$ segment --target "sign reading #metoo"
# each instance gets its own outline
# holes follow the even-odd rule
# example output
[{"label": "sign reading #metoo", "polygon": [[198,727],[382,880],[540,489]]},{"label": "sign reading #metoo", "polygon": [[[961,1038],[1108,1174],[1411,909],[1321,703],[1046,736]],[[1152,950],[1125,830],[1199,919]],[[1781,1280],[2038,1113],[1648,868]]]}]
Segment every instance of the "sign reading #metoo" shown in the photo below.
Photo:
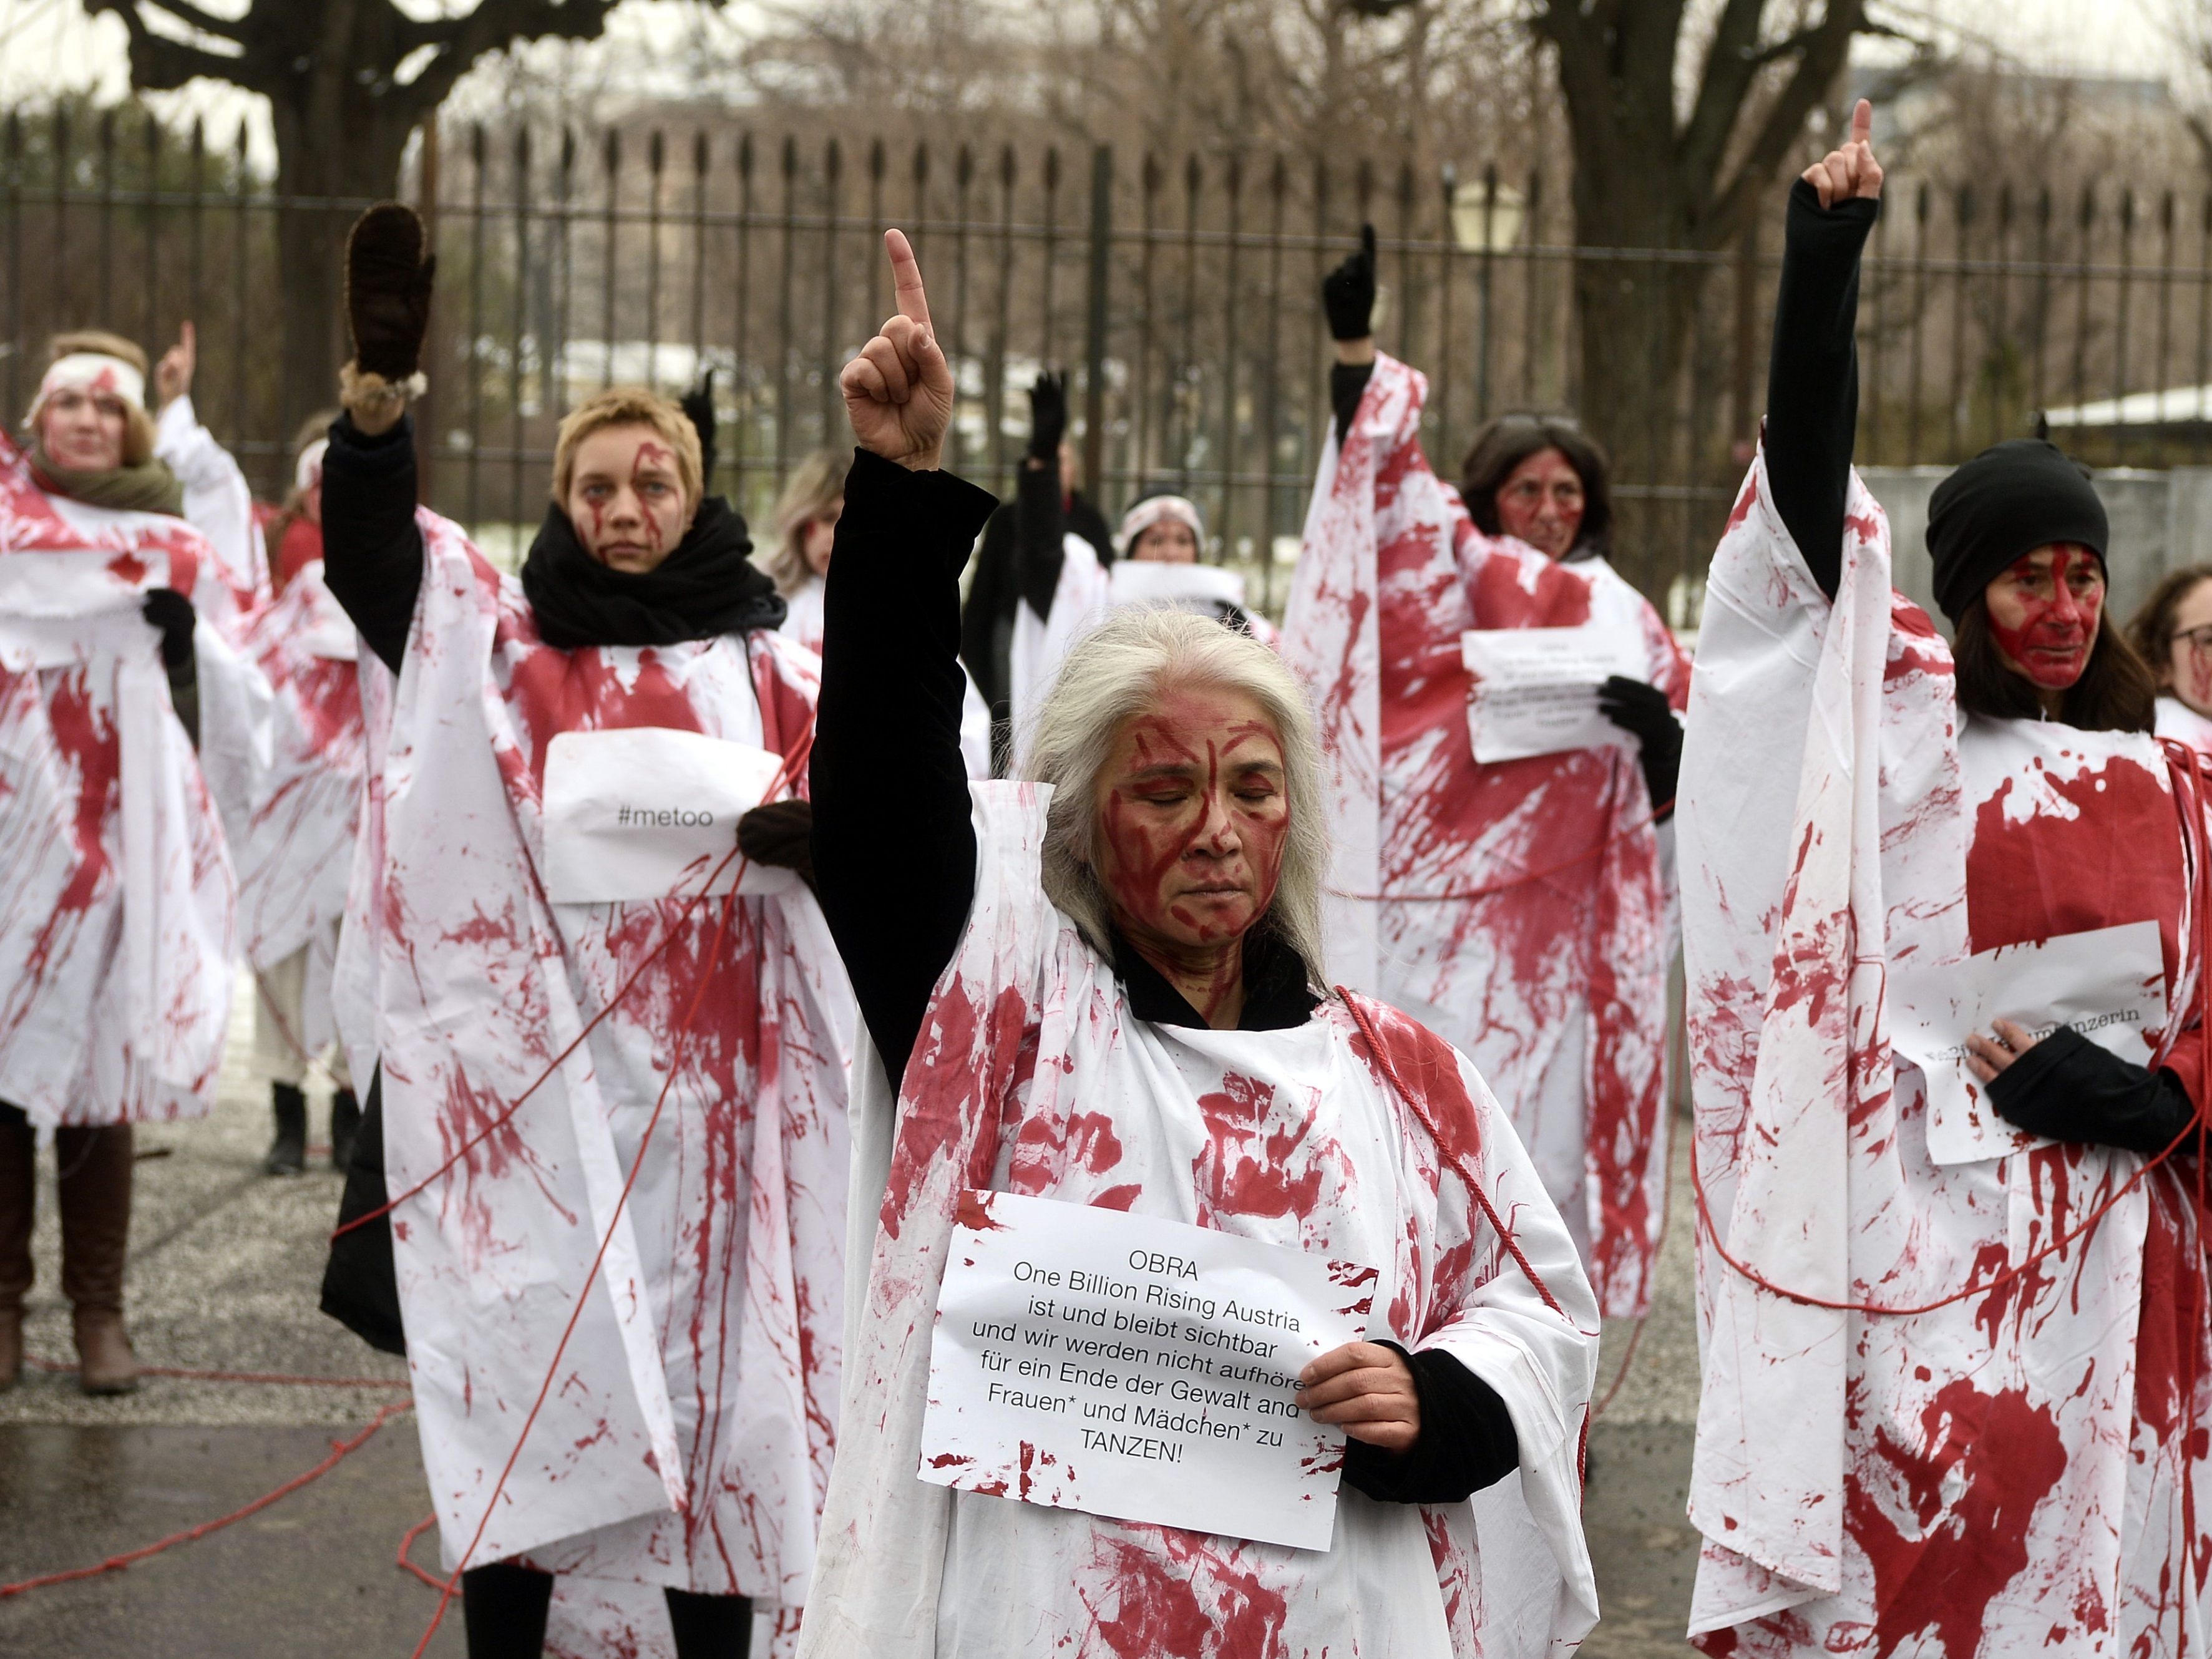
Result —
[{"label": "sign reading #metoo", "polygon": [[597,903],[690,896],[719,867],[714,891],[736,890],[749,896],[791,891],[799,879],[790,872],[726,860],[735,845],[738,817],[760,802],[783,765],[772,751],[692,732],[657,726],[558,732],[549,743],[543,795],[546,895],[555,902]]},{"label": "sign reading #metoo", "polygon": [[1317,1355],[1363,1336],[1376,1276],[1374,1271],[1227,1233],[1121,1212],[1000,1193],[971,1191],[963,1196],[937,1309],[920,1474],[926,1482],[1088,1513],[1311,1549],[1329,1547],[1343,1455],[1343,1431],[1315,1423],[1297,1404],[1295,1377]]}]

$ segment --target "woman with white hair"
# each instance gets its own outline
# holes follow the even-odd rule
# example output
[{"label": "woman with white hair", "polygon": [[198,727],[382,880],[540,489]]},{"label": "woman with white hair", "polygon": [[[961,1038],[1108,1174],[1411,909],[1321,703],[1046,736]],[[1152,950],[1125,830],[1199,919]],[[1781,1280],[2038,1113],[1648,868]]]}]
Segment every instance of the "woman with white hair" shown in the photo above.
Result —
[{"label": "woman with white hair", "polygon": [[[1296,684],[1272,652],[1208,619],[1159,608],[1121,613],[1076,645],[1036,714],[1018,781],[969,786],[957,761],[957,574],[992,498],[937,468],[954,391],[906,239],[887,235],[900,309],[842,376],[857,440],[826,609],[825,664],[813,776],[817,879],[872,1041],[860,1055],[853,1215],[878,1218],[852,1247],[846,1405],[800,1652],[994,1658],[1078,1647],[1103,1628],[1115,1651],[1495,1654],[1573,1644],[1595,1617],[1578,1517],[1578,1449],[1589,1398],[1595,1310],[1569,1238],[1496,1104],[1467,1060],[1395,1009],[1326,991],[1318,927],[1327,837],[1313,726]],[[1285,1408],[1346,1432],[1332,1546],[1316,1550],[1102,1516],[918,1479],[936,1304],[964,1192],[975,1186],[1184,1223],[1374,1268],[1371,1334],[1313,1358]]]}]

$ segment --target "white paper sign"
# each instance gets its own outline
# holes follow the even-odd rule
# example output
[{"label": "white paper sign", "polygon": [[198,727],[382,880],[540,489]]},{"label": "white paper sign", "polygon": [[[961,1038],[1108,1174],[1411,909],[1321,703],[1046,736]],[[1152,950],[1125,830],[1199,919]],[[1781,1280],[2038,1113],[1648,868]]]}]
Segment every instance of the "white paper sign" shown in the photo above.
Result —
[{"label": "white paper sign", "polygon": [[1475,761],[1489,763],[1578,749],[1633,744],[1635,738],[1601,713],[1595,698],[1599,686],[1613,674],[1642,680],[1649,675],[1648,649],[1639,635],[1628,629],[1595,623],[1575,627],[1471,630],[1461,635],[1463,664],[1470,674],[1469,720]]},{"label": "white paper sign", "polygon": [[919,1475],[927,1482],[1087,1513],[1312,1549],[1330,1546],[1343,1454],[1343,1431],[1314,1423],[1297,1405],[1293,1381],[1309,1360],[1364,1335],[1376,1273],[1235,1235],[1120,1212],[999,1193],[965,1194],[938,1306]]},{"label": "white paper sign", "polygon": [[[549,744],[544,787],[547,895],[552,902],[586,903],[640,901],[694,895],[735,846],[737,819],[762,801],[782,761],[770,751],[696,732],[655,726],[556,733]],[[717,879],[713,890],[727,893],[741,865],[745,873],[735,890],[749,895],[788,892],[798,882],[795,873],[734,860]]]},{"label": "white paper sign", "polygon": [[2014,1128],[1996,1113],[1966,1064],[1966,1036],[1990,1031],[1997,1018],[2014,1020],[2039,1039],[2064,1024],[2114,1054],[2143,1066],[2150,1063],[2168,1016],[2158,924],[2145,921],[1978,953],[1960,964],[1894,971],[1891,982],[1890,1035],[1893,1049],[1921,1068],[1927,1079],[1929,1156],[1939,1166],[2006,1156],[2037,1145],[2039,1139]]},{"label": "white paper sign", "polygon": [[1242,574],[1214,565],[1121,559],[1109,568],[1110,600],[1116,605],[1152,604],[1211,611],[1222,605],[1244,606],[1245,586]]}]

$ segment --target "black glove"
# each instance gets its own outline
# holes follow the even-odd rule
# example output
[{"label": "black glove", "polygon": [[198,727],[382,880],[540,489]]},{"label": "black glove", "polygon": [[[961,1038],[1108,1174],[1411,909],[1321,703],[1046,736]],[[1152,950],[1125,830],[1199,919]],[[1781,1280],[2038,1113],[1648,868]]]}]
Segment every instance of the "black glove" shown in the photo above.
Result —
[{"label": "black glove", "polygon": [[1029,393],[1031,415],[1031,432],[1027,454],[1031,459],[1054,464],[1067,424],[1066,373],[1045,373],[1039,374]]},{"label": "black glove", "polygon": [[1676,792],[1682,743],[1682,729],[1665,694],[1649,684],[1617,675],[1609,678],[1598,690],[1598,706],[1607,719],[1639,738],[1641,763],[1654,810],[1662,818],[1670,813]]},{"label": "black glove", "polygon": [[755,864],[793,870],[811,890],[816,886],[811,848],[811,805],[802,799],[765,803],[740,816],[737,829],[738,845],[745,857]]},{"label": "black glove", "polygon": [[2055,1139],[2112,1146],[2154,1155],[2172,1144],[2196,1119],[2196,1109],[2179,1077],[2168,1070],[2152,1071],[2110,1054],[2069,1027],[2062,1026],[2027,1049],[2011,1065],[1983,1086],[1999,1116],[2020,1129]]},{"label": "black glove", "polygon": [[1376,293],[1376,259],[1375,232],[1371,224],[1362,224],[1360,251],[1349,256],[1322,278],[1321,296],[1333,339],[1352,340],[1365,338],[1372,334],[1371,319]]},{"label": "black glove", "polygon": [[702,494],[710,491],[716,459],[716,419],[713,397],[714,368],[705,369],[700,386],[679,399],[679,405],[696,430],[701,445]]},{"label": "black glove", "polygon": [[357,369],[397,384],[416,374],[427,331],[436,258],[423,254],[424,228],[415,210],[403,204],[387,201],[371,207],[355,222],[348,243],[345,298]]},{"label": "black glove", "polygon": [[192,641],[197,614],[191,600],[182,592],[171,587],[150,589],[144,596],[141,611],[146,622],[161,633],[161,653],[163,665],[173,679],[196,665]]}]

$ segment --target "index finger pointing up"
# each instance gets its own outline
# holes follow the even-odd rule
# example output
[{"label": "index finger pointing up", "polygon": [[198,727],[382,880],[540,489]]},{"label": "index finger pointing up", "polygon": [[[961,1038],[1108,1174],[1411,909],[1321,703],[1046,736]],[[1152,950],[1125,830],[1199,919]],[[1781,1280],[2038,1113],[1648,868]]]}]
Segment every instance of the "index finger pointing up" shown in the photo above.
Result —
[{"label": "index finger pointing up", "polygon": [[895,228],[885,231],[885,247],[891,263],[896,307],[900,313],[927,328],[929,324],[929,312],[917,260],[903,232]]},{"label": "index finger pointing up", "polygon": [[1852,113],[1850,137],[1853,143],[1864,143],[1870,141],[1872,118],[1871,100],[1863,98],[1856,101]]}]

